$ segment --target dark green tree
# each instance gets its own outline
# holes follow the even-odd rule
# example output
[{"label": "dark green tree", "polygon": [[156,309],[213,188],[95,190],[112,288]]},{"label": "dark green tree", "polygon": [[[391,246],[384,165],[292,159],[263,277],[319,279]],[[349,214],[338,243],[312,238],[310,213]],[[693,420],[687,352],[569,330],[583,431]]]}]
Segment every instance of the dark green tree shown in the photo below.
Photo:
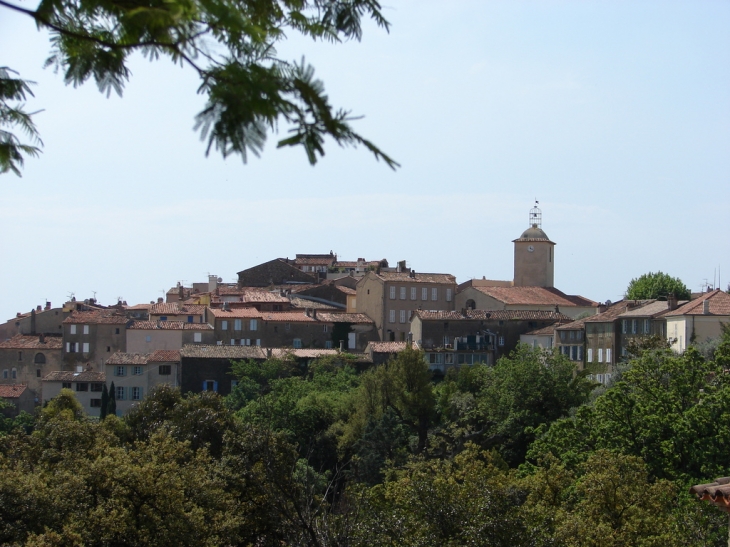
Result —
[{"label": "dark green tree", "polygon": [[[249,154],[260,156],[269,132],[276,132],[279,126],[288,128],[289,136],[278,141],[278,147],[299,145],[303,147],[311,164],[324,154],[324,138],[330,137],[341,146],[363,146],[394,169],[398,164],[350,127],[353,118],[348,111],[332,108],[321,81],[314,77],[314,69],[304,61],[290,61],[277,56],[276,45],[290,34],[297,33],[315,40],[335,42],[362,37],[361,19],[368,17],[387,30],[389,26],[377,0],[264,0],[242,1],[212,0],[141,0],[130,3],[124,0],[42,0],[36,9],[29,9],[9,0],[0,0],[0,6],[30,16],[40,28],[50,31],[52,50],[46,64],[63,71],[65,83],[77,86],[93,78],[102,93],[121,92],[131,73],[127,66],[128,57],[137,51],[150,59],[168,58],[173,63],[190,66],[201,77],[198,92],[207,96],[207,105],[196,117],[195,127],[207,142],[206,156],[214,146],[224,157],[239,153],[245,162]],[[0,123],[23,129],[35,144],[40,144],[29,114],[6,101],[23,101],[29,92],[28,83],[10,76],[7,68],[0,75]],[[23,153],[33,155],[38,153],[36,146],[21,144],[12,133],[2,133],[1,172],[9,170],[19,173]]]},{"label": "dark green tree", "polygon": [[626,290],[626,298],[638,300],[651,299],[666,299],[670,294],[674,294],[678,300],[688,300],[691,296],[691,292],[679,278],[674,278],[665,273],[659,271],[655,273],[651,272],[631,280]]},{"label": "dark green tree", "polygon": [[109,392],[105,383],[102,388],[101,400],[100,419],[104,420],[107,415],[109,402]]},{"label": "dark green tree", "polygon": [[108,407],[105,415],[112,415],[116,416],[116,391],[114,382],[112,381],[109,391]]},{"label": "dark green tree", "polygon": [[[25,112],[23,103],[29,96],[33,96],[30,86],[33,82],[25,81],[18,77],[18,74],[7,67],[0,67],[0,174],[11,171],[20,176],[20,169],[23,165],[24,155],[36,157],[40,151],[38,146],[42,144],[32,118],[33,113]],[[29,138],[32,144],[22,143],[14,131],[19,131]]]}]

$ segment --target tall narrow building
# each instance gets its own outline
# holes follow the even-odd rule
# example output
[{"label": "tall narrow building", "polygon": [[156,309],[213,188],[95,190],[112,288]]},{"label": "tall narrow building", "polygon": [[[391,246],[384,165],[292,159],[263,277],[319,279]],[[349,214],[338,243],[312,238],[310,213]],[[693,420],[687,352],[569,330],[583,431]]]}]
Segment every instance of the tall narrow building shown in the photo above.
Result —
[{"label": "tall narrow building", "polygon": [[554,249],[555,243],[551,241],[541,227],[541,210],[537,207],[538,201],[530,211],[529,226],[518,239],[514,240],[514,274],[513,285],[518,287],[523,286],[532,286],[554,288]]}]

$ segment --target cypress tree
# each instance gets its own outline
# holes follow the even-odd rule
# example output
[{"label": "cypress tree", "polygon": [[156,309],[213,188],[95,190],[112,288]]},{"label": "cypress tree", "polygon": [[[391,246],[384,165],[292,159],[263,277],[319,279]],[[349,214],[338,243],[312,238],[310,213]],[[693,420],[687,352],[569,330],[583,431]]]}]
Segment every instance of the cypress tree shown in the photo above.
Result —
[{"label": "cypress tree", "polygon": [[116,397],[115,393],[116,393],[114,382],[112,382],[109,391],[109,398],[107,411],[107,415],[116,415]]},{"label": "cypress tree", "polygon": [[104,420],[107,414],[109,401],[109,393],[106,384],[104,384],[102,390],[101,398],[101,402],[100,419]]}]

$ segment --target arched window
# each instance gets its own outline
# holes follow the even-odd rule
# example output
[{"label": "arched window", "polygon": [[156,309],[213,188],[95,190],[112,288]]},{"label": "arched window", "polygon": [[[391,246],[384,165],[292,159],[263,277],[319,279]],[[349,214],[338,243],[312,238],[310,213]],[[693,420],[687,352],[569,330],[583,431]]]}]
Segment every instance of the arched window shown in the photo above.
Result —
[{"label": "arched window", "polygon": [[17,377],[17,370],[16,368],[12,368],[11,371],[11,377],[12,379],[16,379]]},{"label": "arched window", "polygon": [[38,353],[35,355],[34,362],[36,364],[44,364],[46,363],[46,359],[44,354],[42,353]]},{"label": "arched window", "polygon": [[473,310],[476,308],[476,304],[474,300],[472,299],[470,299],[466,301],[466,308],[472,310]]}]

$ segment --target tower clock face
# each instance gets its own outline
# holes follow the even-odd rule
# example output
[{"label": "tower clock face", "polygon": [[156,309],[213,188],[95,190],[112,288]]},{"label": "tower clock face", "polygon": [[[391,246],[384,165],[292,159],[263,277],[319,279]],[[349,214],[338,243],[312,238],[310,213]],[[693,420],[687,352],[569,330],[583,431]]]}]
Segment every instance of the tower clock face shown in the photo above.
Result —
[{"label": "tower clock face", "polygon": [[533,245],[529,245],[527,248],[528,252],[532,252],[534,251],[534,247]]}]

